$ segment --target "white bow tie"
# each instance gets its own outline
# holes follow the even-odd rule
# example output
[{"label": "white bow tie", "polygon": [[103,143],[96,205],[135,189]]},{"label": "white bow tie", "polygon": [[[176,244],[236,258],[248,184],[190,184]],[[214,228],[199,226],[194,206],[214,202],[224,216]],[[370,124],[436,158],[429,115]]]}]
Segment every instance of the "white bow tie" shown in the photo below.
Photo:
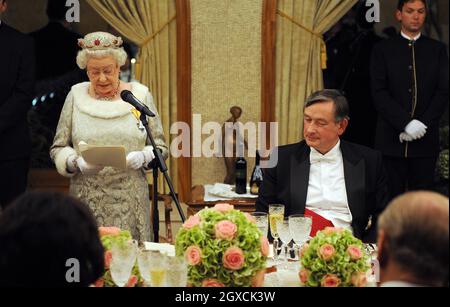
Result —
[{"label": "white bow tie", "polygon": [[319,162],[323,162],[334,163],[338,161],[338,157],[336,153],[335,152],[326,154],[327,155],[322,155],[322,154],[316,151],[311,151],[310,156],[310,164],[314,164]]}]

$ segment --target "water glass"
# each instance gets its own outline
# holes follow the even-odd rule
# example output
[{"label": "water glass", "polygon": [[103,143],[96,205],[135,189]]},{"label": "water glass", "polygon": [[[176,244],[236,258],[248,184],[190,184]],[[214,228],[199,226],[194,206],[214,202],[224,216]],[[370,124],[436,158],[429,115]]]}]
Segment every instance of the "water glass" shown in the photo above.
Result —
[{"label": "water glass", "polygon": [[112,259],[110,265],[110,270],[111,276],[115,284],[119,287],[123,287],[127,284],[136,261],[137,253],[137,241],[132,240],[124,242],[117,242],[113,243],[111,250],[112,255]]},{"label": "water glass", "polygon": [[168,257],[168,262],[167,277],[166,281],[168,287],[186,287],[188,279],[188,264],[184,257],[179,257],[175,256],[173,257]]},{"label": "water glass", "polygon": [[269,226],[268,217],[268,213],[264,212],[253,212],[251,215],[255,218],[256,222],[256,225],[261,232],[263,236],[263,237],[267,237],[268,233]]}]

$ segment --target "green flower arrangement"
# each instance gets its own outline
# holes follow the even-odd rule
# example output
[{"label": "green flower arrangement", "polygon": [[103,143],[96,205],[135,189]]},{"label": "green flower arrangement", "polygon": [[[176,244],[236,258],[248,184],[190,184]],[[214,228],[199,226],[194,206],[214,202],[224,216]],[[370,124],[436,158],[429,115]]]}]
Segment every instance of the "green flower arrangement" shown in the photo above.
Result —
[{"label": "green flower arrangement", "polygon": [[[125,231],[120,229],[116,227],[100,227],[99,230],[101,241],[105,251],[105,271],[102,277],[95,283],[94,287],[115,287],[116,285],[112,279],[111,274],[109,268],[112,258],[111,248],[114,243],[121,244],[132,240],[132,237],[129,231]],[[125,287],[134,287],[143,284],[143,280],[139,272],[138,265],[136,264],[133,269],[129,280]]]},{"label": "green flower arrangement", "polygon": [[371,267],[369,257],[364,252],[364,248],[363,244],[359,239],[355,238],[349,230],[328,227],[324,230],[317,233],[315,237],[307,244],[304,245],[300,254],[302,267],[299,274],[300,280],[303,285],[311,287],[353,287],[351,286],[361,287],[367,285],[367,275]]},{"label": "green flower arrangement", "polygon": [[441,150],[438,161],[438,169],[440,177],[444,179],[449,179],[449,151],[450,150],[446,149],[442,151]]},{"label": "green flower arrangement", "polygon": [[212,208],[207,208],[190,217],[184,224],[177,235],[175,246],[177,256],[184,256],[189,264],[188,273],[188,281],[190,285],[197,287],[236,287],[261,286],[264,278],[267,257],[269,252],[269,245],[267,240],[258,229],[252,216],[234,209],[230,204],[219,204]]}]

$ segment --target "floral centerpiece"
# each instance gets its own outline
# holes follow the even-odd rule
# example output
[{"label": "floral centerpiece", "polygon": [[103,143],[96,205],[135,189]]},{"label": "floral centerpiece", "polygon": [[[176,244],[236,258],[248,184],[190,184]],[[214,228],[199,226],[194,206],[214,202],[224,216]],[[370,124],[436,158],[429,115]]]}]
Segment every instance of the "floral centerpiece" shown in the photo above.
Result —
[{"label": "floral centerpiece", "polygon": [[227,286],[231,287],[262,286],[269,249],[269,245],[267,240],[258,229],[252,216],[234,209],[230,204],[218,204],[213,208],[205,208],[187,220],[177,235],[175,247],[177,256],[184,256],[189,264],[188,273],[188,281],[190,285],[197,287],[219,287]]},{"label": "floral centerpiece", "polygon": [[[105,271],[102,277],[95,283],[94,287],[113,287],[116,285],[112,279],[109,267],[112,260],[112,255],[111,248],[114,243],[126,242],[133,239],[129,231],[125,231],[120,229],[116,227],[100,227],[99,230],[101,241],[105,250]],[[133,269],[132,273],[126,287],[134,287],[142,283],[137,264]]]},{"label": "floral centerpiece", "polygon": [[349,230],[328,227],[318,233],[309,243],[304,245],[300,254],[302,267],[299,273],[300,280],[303,285],[313,287],[353,287],[351,286],[360,287],[365,286],[367,282],[367,275],[371,267],[369,257],[364,252],[363,244],[359,239],[355,238]]}]

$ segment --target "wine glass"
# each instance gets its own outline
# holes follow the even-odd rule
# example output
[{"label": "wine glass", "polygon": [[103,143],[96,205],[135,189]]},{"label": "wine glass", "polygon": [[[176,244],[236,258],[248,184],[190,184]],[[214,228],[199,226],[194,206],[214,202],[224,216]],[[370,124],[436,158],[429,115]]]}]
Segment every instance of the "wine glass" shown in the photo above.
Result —
[{"label": "wine glass", "polygon": [[289,220],[288,218],[284,218],[276,221],[277,232],[282,243],[282,250],[284,246],[284,260],[285,268],[287,268],[288,252],[288,245],[292,239],[291,233],[289,227]]},{"label": "wine glass", "polygon": [[145,249],[145,247],[140,248],[138,254],[137,258],[138,260],[139,271],[141,275],[144,280],[144,284],[145,286],[149,286],[151,281],[150,272],[150,251]]},{"label": "wine glass", "polygon": [[149,251],[149,259],[150,281],[152,287],[164,287],[166,283],[166,279],[168,264],[168,256],[164,253],[159,252],[161,251]]},{"label": "wine glass", "polygon": [[277,262],[278,258],[278,241],[279,235],[277,229],[277,221],[282,220],[283,220],[284,216],[285,209],[284,205],[280,204],[270,204],[269,207],[269,218],[270,230],[271,234],[274,239],[273,241],[274,251],[274,261]]},{"label": "wine glass", "polygon": [[172,257],[168,257],[167,281],[167,287],[186,287],[188,278],[188,265],[186,259],[183,257],[179,257],[176,256]]},{"label": "wine glass", "polygon": [[127,283],[131,275],[131,273],[136,261],[137,251],[137,241],[133,240],[122,242],[114,242],[111,247],[112,259],[110,265],[110,270],[111,276],[115,284],[119,287],[124,287]]},{"label": "wine glass", "polygon": [[308,215],[296,214],[289,216],[289,229],[292,237],[295,243],[297,250],[300,250],[301,246],[308,240],[311,230],[312,226],[312,217]]},{"label": "wine glass", "polygon": [[256,222],[256,225],[261,232],[264,237],[267,237],[268,233],[269,226],[268,217],[268,213],[264,212],[254,212],[250,214],[255,218]]}]

